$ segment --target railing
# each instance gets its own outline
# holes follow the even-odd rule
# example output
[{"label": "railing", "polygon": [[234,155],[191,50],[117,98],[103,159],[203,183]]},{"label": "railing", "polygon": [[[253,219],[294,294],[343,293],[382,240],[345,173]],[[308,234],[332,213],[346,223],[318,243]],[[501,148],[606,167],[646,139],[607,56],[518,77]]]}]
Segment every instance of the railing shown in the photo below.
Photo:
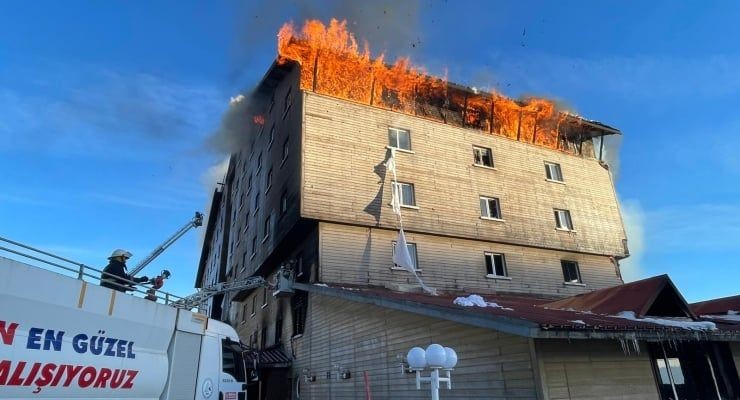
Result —
[{"label": "railing", "polygon": [[[139,295],[139,297],[151,296],[150,290],[145,284],[139,283],[125,279],[75,261],[8,239],[0,236],[0,241],[8,244],[14,247],[7,247],[0,244],[0,250],[28,260],[32,260],[36,262],[46,264],[43,268],[55,272],[61,270],[63,274],[94,284],[99,285],[102,277],[114,277],[119,281],[125,281],[127,285],[126,291],[131,291],[133,295]],[[161,290],[154,293],[154,297],[156,297],[157,301],[162,300],[164,304],[170,304],[182,299],[182,297]],[[38,267],[37,265],[29,264],[33,266]],[[50,269],[48,266],[55,267]]]}]

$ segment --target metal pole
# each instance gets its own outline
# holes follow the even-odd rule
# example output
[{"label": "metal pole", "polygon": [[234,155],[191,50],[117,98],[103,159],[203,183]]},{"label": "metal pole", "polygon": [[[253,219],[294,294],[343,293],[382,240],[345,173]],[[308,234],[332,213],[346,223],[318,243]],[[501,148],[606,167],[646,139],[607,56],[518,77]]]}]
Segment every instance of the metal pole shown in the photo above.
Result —
[{"label": "metal pole", "polygon": [[433,368],[431,374],[430,385],[431,383],[431,394],[432,400],[439,400],[439,369],[437,368]]}]

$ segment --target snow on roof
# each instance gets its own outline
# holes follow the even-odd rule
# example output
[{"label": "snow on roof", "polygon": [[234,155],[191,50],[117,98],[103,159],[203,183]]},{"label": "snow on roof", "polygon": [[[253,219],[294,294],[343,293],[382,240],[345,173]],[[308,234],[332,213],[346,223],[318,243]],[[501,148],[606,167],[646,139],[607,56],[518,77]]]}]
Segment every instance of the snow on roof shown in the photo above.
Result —
[{"label": "snow on roof", "polygon": [[655,318],[649,317],[641,318],[637,318],[634,312],[630,311],[624,311],[612,316],[619,318],[622,318],[635,321],[648,322],[660,325],[675,327],[691,330],[717,330],[715,323],[708,321],[694,321],[687,318],[673,318],[669,319],[665,318]]},{"label": "snow on roof", "polygon": [[499,308],[505,310],[512,310],[514,309],[501,306],[494,302],[486,302],[482,296],[476,294],[472,294],[466,297],[458,297],[452,302],[455,304],[460,306],[469,307],[473,306]]}]

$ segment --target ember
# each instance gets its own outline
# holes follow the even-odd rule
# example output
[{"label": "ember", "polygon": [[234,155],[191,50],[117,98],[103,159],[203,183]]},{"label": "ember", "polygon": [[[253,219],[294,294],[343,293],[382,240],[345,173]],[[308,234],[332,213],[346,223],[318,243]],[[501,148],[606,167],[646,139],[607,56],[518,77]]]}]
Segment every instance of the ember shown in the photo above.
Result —
[{"label": "ember", "polygon": [[253,116],[253,122],[258,125],[264,125],[265,121],[265,117],[261,115],[257,115]]},{"label": "ember", "polygon": [[346,22],[332,19],[328,26],[317,20],[307,20],[299,32],[292,23],[286,23],[280,30],[278,36],[278,63],[283,64],[293,60],[301,65],[301,89],[418,116],[458,126],[477,129],[521,141],[570,152],[580,152],[580,146],[575,144],[576,135],[569,131],[580,123],[580,119],[558,111],[553,101],[540,98],[532,98],[521,101],[515,101],[501,95],[481,92],[449,83],[446,79],[429,76],[422,69],[412,66],[409,58],[400,58],[392,65],[386,65],[382,54],[375,59],[371,58],[367,42],[360,45],[354,35],[347,30]]}]

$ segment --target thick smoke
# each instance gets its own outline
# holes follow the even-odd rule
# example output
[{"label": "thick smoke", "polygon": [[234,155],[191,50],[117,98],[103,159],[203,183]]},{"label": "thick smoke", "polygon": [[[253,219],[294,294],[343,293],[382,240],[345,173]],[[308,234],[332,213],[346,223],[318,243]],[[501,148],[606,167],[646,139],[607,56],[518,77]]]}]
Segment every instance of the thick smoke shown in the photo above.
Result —
[{"label": "thick smoke", "polygon": [[254,123],[249,108],[249,97],[251,94],[244,95],[240,94],[231,99],[228,107],[222,117],[221,124],[207,140],[207,143],[210,148],[222,154],[233,154],[250,147],[253,139],[249,134],[250,128]]}]

